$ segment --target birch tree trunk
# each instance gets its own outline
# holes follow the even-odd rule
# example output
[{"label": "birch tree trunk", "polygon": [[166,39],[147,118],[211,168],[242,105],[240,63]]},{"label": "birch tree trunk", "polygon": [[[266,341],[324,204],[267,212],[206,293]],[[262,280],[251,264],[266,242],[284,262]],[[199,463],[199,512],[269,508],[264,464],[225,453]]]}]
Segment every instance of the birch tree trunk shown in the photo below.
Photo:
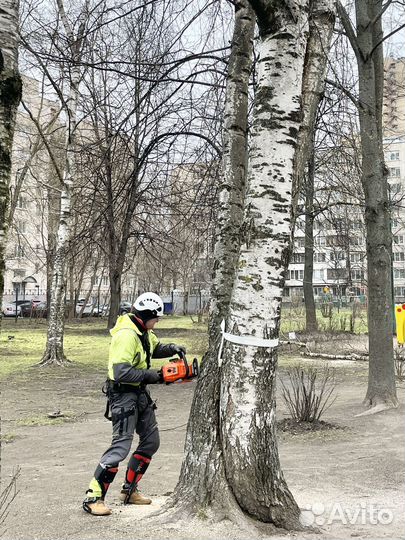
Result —
[{"label": "birch tree trunk", "polygon": [[0,298],[2,298],[4,288],[5,254],[6,242],[8,227],[7,217],[9,202],[9,190],[11,175],[11,157],[17,109],[21,99],[22,89],[22,84],[18,69],[18,2],[14,0],[3,0],[0,12]]},{"label": "birch tree trunk", "polygon": [[[260,34],[257,84],[249,167],[249,185],[246,214],[237,274],[232,293],[227,326],[230,334],[264,339],[277,339],[279,332],[281,302],[286,268],[288,263],[292,225],[291,220],[293,179],[295,171],[297,140],[303,117],[301,100],[305,54],[308,36],[308,2],[291,2],[287,4],[268,1],[251,3],[255,8]],[[248,514],[260,520],[288,528],[299,527],[299,509],[283,477],[279,460],[276,434],[275,387],[277,349],[245,345],[236,345],[226,340],[224,345],[221,379],[220,418],[223,457],[226,476],[238,505]]]},{"label": "birch tree trunk", "polygon": [[383,35],[381,18],[383,11],[382,0],[356,0],[356,32],[354,31],[349,18],[341,4],[337,3],[340,18],[356,55],[359,75],[359,114],[362,160],[362,172],[361,177],[365,198],[365,208],[368,293],[369,369],[368,388],[364,404],[377,411],[383,408],[396,407],[398,403],[396,392],[392,328],[393,323],[391,259],[392,255],[392,234],[390,224],[390,208],[388,194],[387,174],[384,162],[382,127],[383,63],[382,48]]},{"label": "birch tree trunk", "polygon": [[48,314],[47,344],[40,365],[42,366],[51,364],[62,365],[69,361],[65,356],[63,347],[64,337],[64,325],[66,286],[66,272],[67,250],[69,243],[71,212],[71,204],[72,188],[75,175],[75,159],[77,108],[81,71],[78,62],[80,58],[84,31],[84,23],[79,24],[78,34],[76,38],[65,13],[62,0],[57,0],[58,8],[68,39],[72,54],[72,65],[70,71],[69,94],[64,106],[67,116],[66,153],[64,170],[61,189],[60,212],[52,276],[52,285],[50,302]]},{"label": "birch tree trunk", "polygon": [[327,63],[336,16],[333,0],[310,0],[309,34],[305,60],[305,66],[302,85],[302,98],[303,118],[298,137],[294,169],[293,192],[293,217],[295,222],[295,208],[298,196],[301,190],[305,170],[309,158],[312,154],[315,139],[314,135],[316,118],[318,108],[324,88]]},{"label": "birch tree trunk", "polygon": [[317,110],[319,105],[324,87],[328,55],[330,48],[335,19],[335,9],[332,0],[317,0],[310,3],[309,33],[303,81],[303,122],[298,136],[297,151],[295,167],[293,194],[293,223],[295,219],[295,209],[298,195],[301,190],[305,167],[308,163],[307,185],[305,187],[306,204],[305,223],[305,259],[303,288],[304,292],[306,315],[306,331],[313,331],[317,329],[316,313],[313,290],[313,225],[314,163],[314,135]]},{"label": "birch tree trunk", "polygon": [[[243,183],[235,200],[232,195],[232,183],[223,191],[220,234],[215,252],[215,273],[210,321],[210,342],[196,390],[187,432],[185,457],[179,482],[173,498],[182,515],[185,508],[195,512],[204,505],[231,519],[240,520],[246,515],[287,528],[299,528],[299,510],[286,484],[280,467],[275,430],[275,371],[277,360],[275,349],[236,345],[226,342],[222,354],[222,361],[218,362],[219,324],[222,318],[227,318],[229,331],[237,335],[262,338],[278,338],[282,289],[288,258],[292,225],[291,220],[293,178],[297,177],[297,141],[303,115],[301,100],[304,64],[308,34],[308,4],[301,2],[293,3],[260,2],[252,1],[260,29],[260,52],[249,171],[249,187],[244,223],[240,224],[242,209],[238,202],[245,191]],[[225,127],[231,145],[236,145],[241,129],[232,109],[239,102],[232,99],[234,73],[244,74],[243,66],[235,67],[230,57],[226,105],[230,107]],[[242,43],[243,29],[248,19],[244,11],[248,7],[240,2],[237,10],[232,54],[241,59],[247,44]],[[238,171],[244,169],[244,161],[237,161],[236,155],[229,161],[225,139],[224,160],[224,176],[229,171],[234,182]],[[240,159],[240,150],[234,147]],[[322,78],[322,71],[315,76]]]},{"label": "birch tree trunk", "polygon": [[225,475],[219,420],[219,408],[221,377],[221,371],[218,362],[218,352],[220,340],[220,323],[228,314],[229,304],[239,256],[240,238],[246,187],[248,86],[252,63],[255,19],[254,14],[247,0],[239,0],[235,6],[235,25],[228,67],[227,85],[225,103],[223,137],[222,183],[219,194],[219,206],[217,232],[214,254],[215,259],[209,322],[209,349],[204,357],[197,387],[194,396],[185,445],[185,455],[178,484],[171,502],[182,512],[187,511],[193,512],[208,506],[216,506],[219,512],[223,511],[229,513],[230,507],[235,506]]}]

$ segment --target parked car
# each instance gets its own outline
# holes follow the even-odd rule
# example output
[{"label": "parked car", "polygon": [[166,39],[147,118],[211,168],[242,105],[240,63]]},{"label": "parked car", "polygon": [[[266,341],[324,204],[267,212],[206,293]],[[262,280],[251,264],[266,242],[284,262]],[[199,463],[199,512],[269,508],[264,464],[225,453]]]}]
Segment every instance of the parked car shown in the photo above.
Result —
[{"label": "parked car", "polygon": [[17,311],[16,308],[16,301],[8,302],[3,304],[2,311],[4,316],[16,316],[16,310],[17,312],[17,316],[21,316],[21,309],[22,307],[27,305],[31,306],[31,302],[23,299],[17,301]]},{"label": "parked car", "polygon": [[47,302],[39,302],[33,306],[32,315],[33,317],[42,318],[46,318],[48,314]]},{"label": "parked car", "polygon": [[21,316],[24,317],[29,317],[33,316],[33,314],[35,307],[38,303],[34,303],[30,301],[23,304],[22,303],[20,307],[21,311]]},{"label": "parked car", "polygon": [[98,306],[97,305],[93,306],[93,311],[92,315],[95,317],[103,317],[108,315],[109,311],[109,306],[110,305],[107,304]]},{"label": "parked car", "polygon": [[130,302],[124,301],[120,303],[119,312],[120,315],[125,314],[130,312],[132,305]]},{"label": "parked car", "polygon": [[[84,308],[82,313],[82,317],[91,316],[93,313],[93,304],[91,303],[87,303]],[[75,312],[77,316],[80,314],[84,304],[85,304],[85,299],[83,298],[77,302]]]},{"label": "parked car", "polygon": [[20,306],[17,307],[17,311],[16,308],[15,303],[3,303],[2,308],[2,312],[3,316],[8,317],[15,317],[16,315],[16,310],[17,312],[17,316],[20,316],[21,311]]}]

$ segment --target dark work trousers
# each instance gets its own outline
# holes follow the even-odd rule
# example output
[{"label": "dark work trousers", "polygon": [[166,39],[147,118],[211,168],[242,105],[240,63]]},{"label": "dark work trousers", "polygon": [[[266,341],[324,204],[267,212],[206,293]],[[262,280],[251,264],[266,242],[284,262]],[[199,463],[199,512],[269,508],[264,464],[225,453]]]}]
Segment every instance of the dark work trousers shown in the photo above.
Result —
[{"label": "dark work trousers", "polygon": [[140,452],[151,457],[155,454],[159,447],[160,443],[159,433],[153,405],[145,392],[139,394],[131,392],[119,393],[113,392],[110,396],[110,402],[112,418],[112,441],[111,445],[101,457],[100,464],[103,468],[115,467],[126,458],[130,451],[135,430],[139,437],[139,444],[134,452]]}]

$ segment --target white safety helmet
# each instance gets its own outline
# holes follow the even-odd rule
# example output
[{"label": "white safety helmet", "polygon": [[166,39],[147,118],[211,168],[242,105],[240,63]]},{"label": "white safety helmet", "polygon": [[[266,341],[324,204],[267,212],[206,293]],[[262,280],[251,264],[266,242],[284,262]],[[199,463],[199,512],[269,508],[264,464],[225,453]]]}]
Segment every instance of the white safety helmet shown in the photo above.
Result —
[{"label": "white safety helmet", "polygon": [[145,311],[151,311],[154,316],[158,317],[163,316],[164,309],[164,305],[162,299],[156,294],[152,292],[147,292],[140,295],[135,301],[133,305],[134,309],[140,312]]}]

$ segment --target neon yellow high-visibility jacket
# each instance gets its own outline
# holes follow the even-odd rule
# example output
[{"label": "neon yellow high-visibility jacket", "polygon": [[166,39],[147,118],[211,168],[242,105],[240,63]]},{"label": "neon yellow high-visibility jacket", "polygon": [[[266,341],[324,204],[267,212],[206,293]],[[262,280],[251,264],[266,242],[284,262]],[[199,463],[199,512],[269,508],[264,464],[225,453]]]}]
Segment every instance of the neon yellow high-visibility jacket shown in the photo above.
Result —
[{"label": "neon yellow high-visibility jacket", "polygon": [[[111,330],[112,339],[109,351],[108,378],[117,382],[139,386],[143,380],[144,374],[144,370],[148,369],[147,362],[147,355],[141,340],[143,334],[133,322],[130,315],[127,314],[119,316],[115,325]],[[172,344],[168,345],[161,345],[157,337],[150,329],[145,337],[149,341],[150,355],[151,359],[153,356],[161,358],[172,354],[170,350]]]}]

